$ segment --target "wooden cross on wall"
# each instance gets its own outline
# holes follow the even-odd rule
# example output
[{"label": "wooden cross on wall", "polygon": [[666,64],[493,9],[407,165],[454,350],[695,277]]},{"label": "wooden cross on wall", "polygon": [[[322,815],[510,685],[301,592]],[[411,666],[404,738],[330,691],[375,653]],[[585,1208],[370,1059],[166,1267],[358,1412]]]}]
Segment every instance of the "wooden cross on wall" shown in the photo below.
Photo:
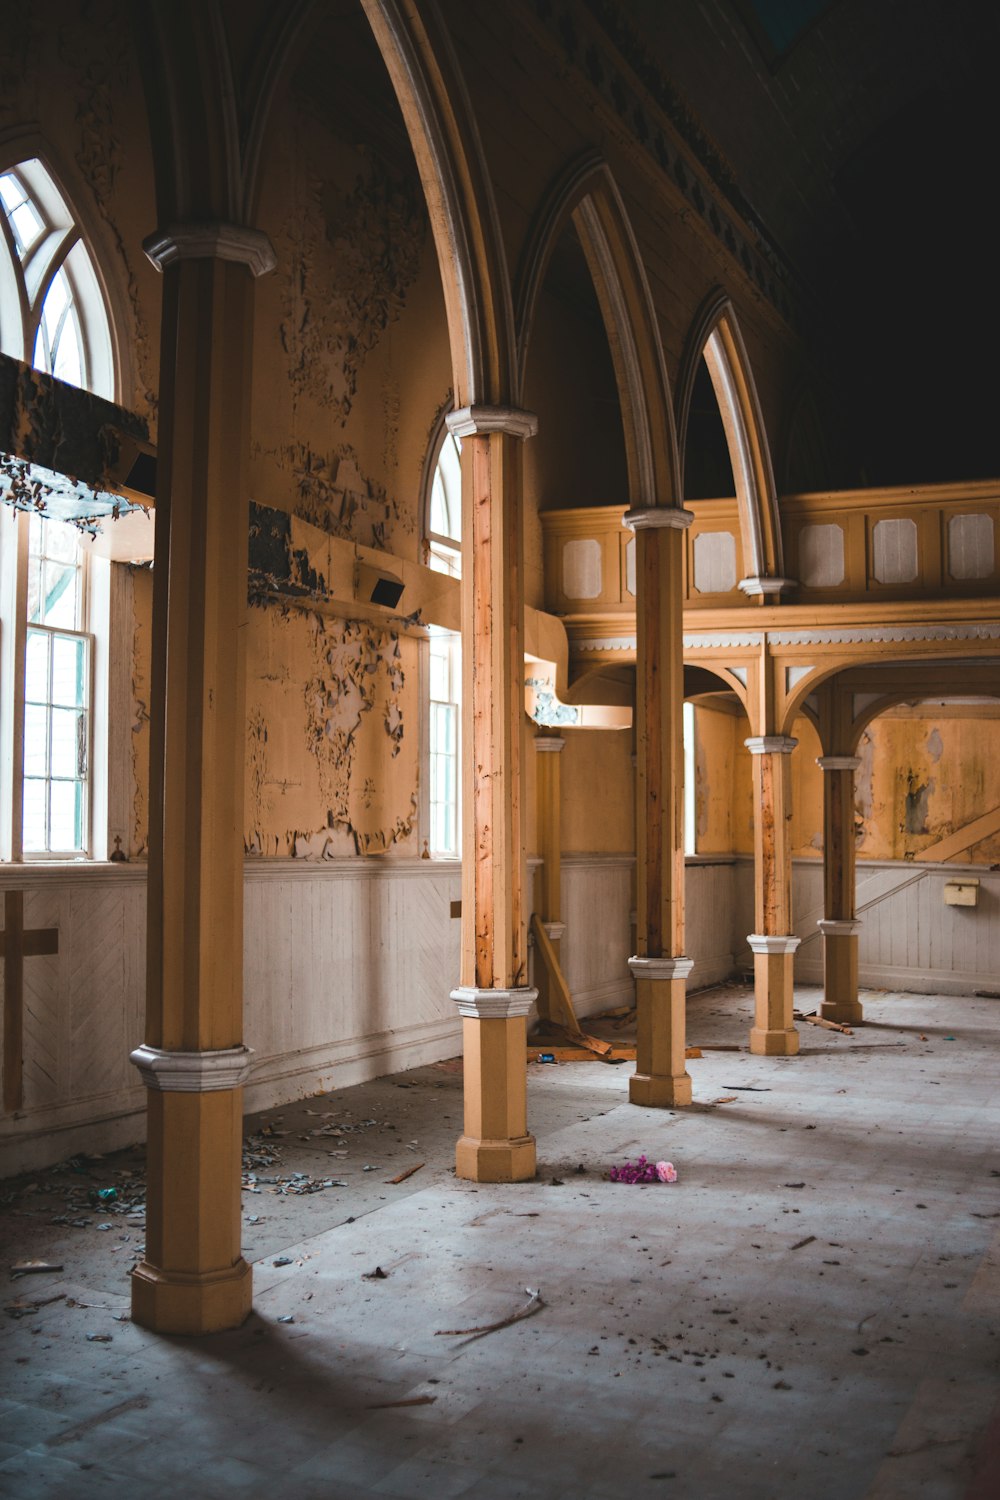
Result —
[{"label": "wooden cross on wall", "polygon": [[25,958],[53,954],[58,951],[58,928],[24,930],[24,891],[7,891],[4,898],[4,929],[0,934],[0,956],[4,961],[4,1045],[3,1068],[3,1110],[10,1113],[21,1108],[23,1103],[23,1035],[24,1025],[23,964]]}]

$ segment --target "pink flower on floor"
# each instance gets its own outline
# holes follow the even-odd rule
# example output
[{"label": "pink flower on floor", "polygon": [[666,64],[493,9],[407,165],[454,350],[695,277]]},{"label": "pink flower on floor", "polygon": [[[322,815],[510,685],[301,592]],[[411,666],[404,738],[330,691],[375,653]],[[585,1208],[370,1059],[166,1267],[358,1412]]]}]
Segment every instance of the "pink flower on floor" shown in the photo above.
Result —
[{"label": "pink flower on floor", "polygon": [[656,1164],[656,1171],[658,1179],[664,1183],[673,1183],[677,1181],[677,1172],[673,1164],[665,1161],[661,1161]]}]

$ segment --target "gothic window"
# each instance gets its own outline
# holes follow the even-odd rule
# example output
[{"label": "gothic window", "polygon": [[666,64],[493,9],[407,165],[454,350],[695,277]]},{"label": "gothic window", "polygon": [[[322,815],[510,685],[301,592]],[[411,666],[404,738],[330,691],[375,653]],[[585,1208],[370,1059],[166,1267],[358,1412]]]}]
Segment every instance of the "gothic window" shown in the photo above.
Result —
[{"label": "gothic window", "polygon": [[34,157],[0,171],[0,329],[0,350],[72,384],[113,400],[115,394],[114,365],[109,321],[94,265],[74,218],[48,170]]},{"label": "gothic window", "polygon": [[457,577],[461,577],[461,471],[460,464],[461,442],[444,428],[434,468],[427,510],[426,540],[428,552],[428,564],[432,569]]},{"label": "gothic window", "polygon": [[[432,625],[427,660],[427,782],[426,807],[429,824],[429,854],[441,858],[459,858],[460,852],[461,763],[460,758],[461,680],[460,664],[461,642],[459,634]],[[431,569],[457,578],[461,576],[461,444],[442,423],[436,444],[432,446],[429,463],[430,483],[424,498],[426,562]]]}]

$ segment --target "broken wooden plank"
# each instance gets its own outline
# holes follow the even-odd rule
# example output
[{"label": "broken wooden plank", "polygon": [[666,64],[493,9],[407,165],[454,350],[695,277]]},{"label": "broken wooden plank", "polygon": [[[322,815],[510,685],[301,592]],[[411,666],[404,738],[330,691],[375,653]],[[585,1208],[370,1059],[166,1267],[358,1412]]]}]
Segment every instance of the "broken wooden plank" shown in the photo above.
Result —
[{"label": "broken wooden plank", "polygon": [[794,1018],[826,1029],[850,1036],[854,1035],[853,1029],[848,1025],[832,1021],[815,1014],[809,1014],[805,1015],[797,1013]]},{"label": "broken wooden plank", "polygon": [[405,1181],[426,1165],[423,1161],[409,1167],[392,1179],[386,1180],[385,1185],[398,1185]]}]

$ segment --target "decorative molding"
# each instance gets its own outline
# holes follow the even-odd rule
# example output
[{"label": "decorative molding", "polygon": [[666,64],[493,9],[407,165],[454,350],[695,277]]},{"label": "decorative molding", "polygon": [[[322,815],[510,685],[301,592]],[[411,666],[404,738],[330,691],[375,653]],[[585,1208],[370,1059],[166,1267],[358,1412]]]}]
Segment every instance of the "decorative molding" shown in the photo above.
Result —
[{"label": "decorative molding", "polygon": [[698,649],[759,647],[764,644],[765,634],[762,630],[739,632],[709,632],[687,633],[683,634],[683,646],[690,649]]},{"label": "decorative molding", "polygon": [[599,637],[573,641],[572,650],[577,653],[593,651],[635,651],[637,647],[636,636]]},{"label": "decorative molding", "polygon": [[739,590],[749,597],[766,597],[780,595],[797,587],[797,581],[781,577],[759,577],[750,577],[740,580],[737,586]]},{"label": "decorative molding", "polygon": [[450,993],[450,997],[457,1005],[461,1016],[478,1020],[509,1019],[528,1015],[538,996],[537,988],[527,986],[504,989],[490,989],[471,986],[461,986]]},{"label": "decorative molding", "polygon": [[823,772],[844,771],[856,771],[861,765],[860,757],[845,755],[832,755],[816,757],[816,763]]},{"label": "decorative molding", "polygon": [[457,438],[500,432],[524,440],[535,435],[538,429],[538,419],[535,414],[518,408],[503,406],[474,405],[453,411],[446,416],[445,422],[449,432]]},{"label": "decorative molding", "polygon": [[553,921],[551,922],[543,922],[542,925],[550,941],[555,942],[561,941],[566,931],[566,924],[560,921]]},{"label": "decorative molding", "polygon": [[130,1060],[137,1069],[147,1089],[175,1092],[202,1092],[230,1090],[240,1087],[249,1075],[253,1050],[243,1045],[234,1048],[202,1051],[175,1051],[161,1049],[144,1044],[130,1052]]},{"label": "decorative molding", "polygon": [[629,958],[629,969],[635,979],[660,980],[687,979],[694,966],[694,960],[685,956],[667,957],[654,957],[634,956]]},{"label": "decorative molding", "polygon": [[632,508],[624,513],[622,520],[623,526],[635,532],[643,529],[660,528],[687,529],[694,521],[694,513],[679,506],[664,505]]},{"label": "decorative molding", "polygon": [[1000,621],[983,622],[955,622],[942,625],[909,625],[861,626],[830,629],[778,630],[766,632],[769,644],[788,645],[848,644],[854,643],[983,640],[1000,640]]},{"label": "decorative molding", "polygon": [[792,736],[774,735],[754,736],[745,739],[744,744],[751,754],[756,755],[773,753],[790,754],[798,744],[798,740]]},{"label": "decorative molding", "polygon": [[269,237],[259,230],[222,222],[171,225],[148,236],[143,242],[143,250],[156,269],[162,272],[166,267],[180,260],[213,258],[246,264],[255,278],[272,271],[277,263],[275,253]]},{"label": "decorative molding", "polygon": [[846,919],[824,919],[817,920],[817,927],[824,937],[855,936],[863,924],[859,918]]},{"label": "decorative molding", "polygon": [[537,753],[558,753],[564,749],[566,742],[563,737],[539,735],[534,737],[534,746]]},{"label": "decorative molding", "polygon": [[747,940],[749,947],[755,954],[774,955],[794,954],[799,945],[801,940],[798,936],[790,935],[775,935],[749,934]]}]

